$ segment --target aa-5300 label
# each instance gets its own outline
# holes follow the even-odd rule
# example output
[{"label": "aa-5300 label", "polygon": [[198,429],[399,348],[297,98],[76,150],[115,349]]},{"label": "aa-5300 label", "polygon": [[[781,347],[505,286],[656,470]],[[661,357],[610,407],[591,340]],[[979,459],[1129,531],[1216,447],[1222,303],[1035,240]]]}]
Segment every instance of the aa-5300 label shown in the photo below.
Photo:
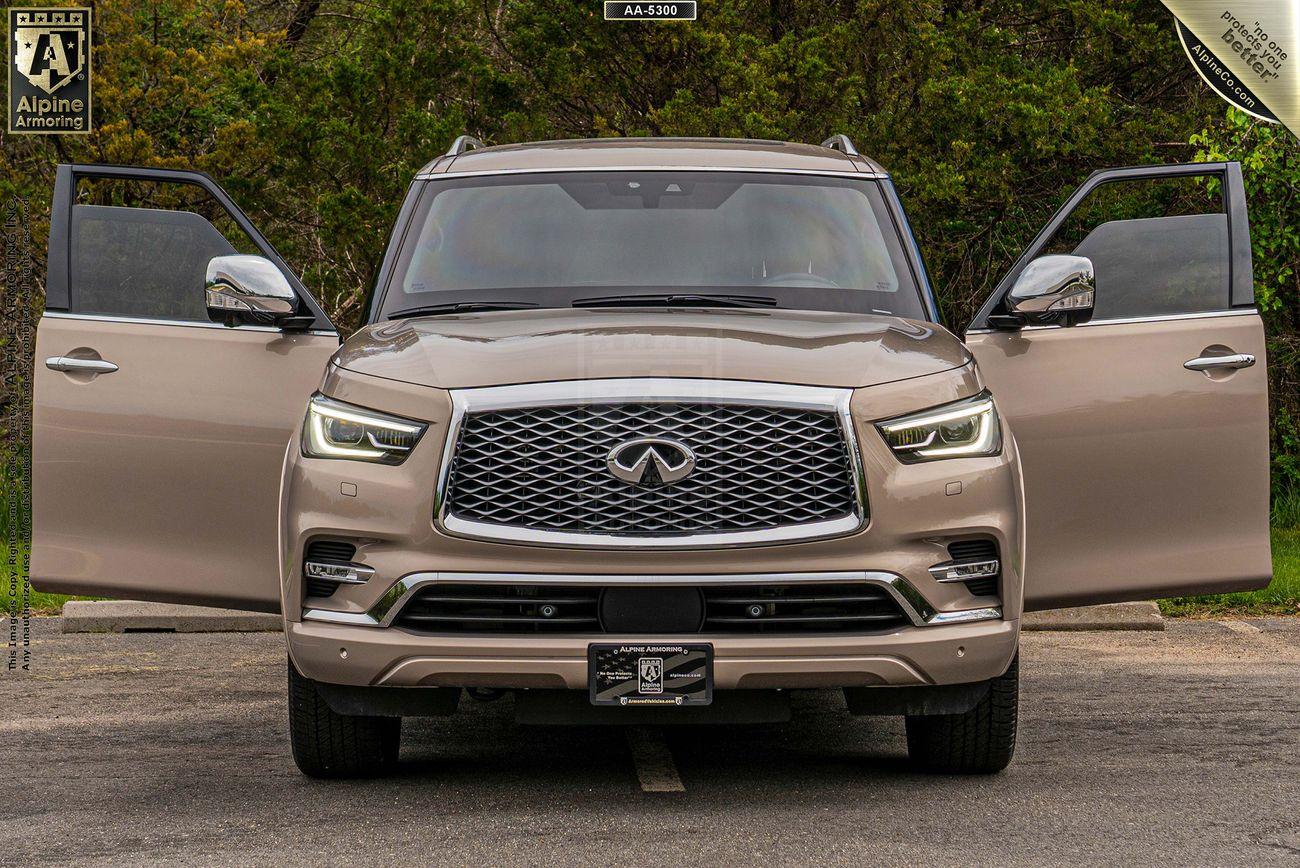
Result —
[{"label": "aa-5300 label", "polygon": [[626,0],[604,0],[604,20],[696,20],[697,8],[696,0],[684,0],[684,2],[652,3],[624,2]]}]

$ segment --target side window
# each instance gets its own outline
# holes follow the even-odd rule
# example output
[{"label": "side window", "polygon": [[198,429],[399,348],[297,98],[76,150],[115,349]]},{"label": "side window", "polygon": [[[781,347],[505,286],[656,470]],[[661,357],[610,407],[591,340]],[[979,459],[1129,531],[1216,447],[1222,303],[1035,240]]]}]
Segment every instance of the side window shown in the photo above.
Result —
[{"label": "side window", "polygon": [[1096,286],[1093,320],[1170,315],[1221,310],[1230,307],[1229,228],[1219,175],[1209,174],[1158,179],[1144,178],[1105,182],[1089,193],[1070,214],[1038,255],[1060,253],[1089,257],[1094,265]]},{"label": "side window", "polygon": [[204,322],[208,321],[203,290],[208,261],[215,256],[260,252],[222,205],[199,185],[185,183],[103,178],[79,180],[71,215],[70,308],[73,312],[127,317]]}]

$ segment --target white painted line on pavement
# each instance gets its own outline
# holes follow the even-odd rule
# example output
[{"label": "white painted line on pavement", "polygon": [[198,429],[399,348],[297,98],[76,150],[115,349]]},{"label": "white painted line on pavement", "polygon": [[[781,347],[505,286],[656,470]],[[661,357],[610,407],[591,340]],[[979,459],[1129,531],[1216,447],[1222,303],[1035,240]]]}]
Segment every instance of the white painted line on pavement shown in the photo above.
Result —
[{"label": "white painted line on pavement", "polygon": [[1219,620],[1220,624],[1235,632],[1247,635],[1259,635],[1262,631],[1260,628],[1243,621],[1231,620]]},{"label": "white painted line on pavement", "polygon": [[626,728],[626,736],[636,768],[642,792],[684,792],[685,788],[678,774],[671,752],[661,731],[655,727],[635,726]]}]

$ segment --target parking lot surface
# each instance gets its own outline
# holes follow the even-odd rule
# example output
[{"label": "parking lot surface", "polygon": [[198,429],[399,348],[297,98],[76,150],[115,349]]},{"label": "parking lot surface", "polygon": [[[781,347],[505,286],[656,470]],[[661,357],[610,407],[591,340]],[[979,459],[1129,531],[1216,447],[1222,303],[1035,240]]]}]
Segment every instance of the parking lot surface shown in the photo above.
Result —
[{"label": "parking lot surface", "polygon": [[0,677],[0,717],[6,786],[0,809],[0,864],[612,864],[1098,864],[1297,865],[1300,861],[1300,619],[1236,623],[1172,621],[1164,633],[1034,633],[1023,636],[1021,727],[1017,758],[1007,773],[987,778],[937,778],[908,770],[901,719],[850,717],[837,693],[798,694],[791,724],[740,728],[534,728],[515,725],[509,699],[487,704],[467,700],[453,718],[407,721],[400,774],[385,780],[333,783],[305,779],[293,767],[287,744],[283,639],[279,634],[61,635],[56,618],[35,622],[32,674]]}]

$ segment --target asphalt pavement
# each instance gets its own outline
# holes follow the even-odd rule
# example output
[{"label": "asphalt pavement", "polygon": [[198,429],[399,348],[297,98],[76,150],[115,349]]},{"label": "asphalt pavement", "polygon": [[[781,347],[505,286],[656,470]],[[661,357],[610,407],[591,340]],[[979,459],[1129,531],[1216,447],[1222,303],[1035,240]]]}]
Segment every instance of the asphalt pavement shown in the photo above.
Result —
[{"label": "asphalt pavement", "polygon": [[1161,633],[1034,633],[1023,635],[1021,727],[1017,757],[1007,773],[983,778],[928,777],[908,770],[901,719],[850,717],[836,693],[798,694],[792,724],[738,728],[534,728],[515,725],[508,698],[488,705],[467,700],[453,718],[407,721],[400,773],[385,780],[333,783],[305,779],[294,769],[287,744],[283,637],[277,634],[60,634],[56,618],[35,621],[30,675],[0,675],[0,755],[5,769],[5,797],[0,804],[0,865],[247,864],[669,864],[686,865],[795,864],[1073,864],[1300,865],[1300,620],[1173,622]]}]

